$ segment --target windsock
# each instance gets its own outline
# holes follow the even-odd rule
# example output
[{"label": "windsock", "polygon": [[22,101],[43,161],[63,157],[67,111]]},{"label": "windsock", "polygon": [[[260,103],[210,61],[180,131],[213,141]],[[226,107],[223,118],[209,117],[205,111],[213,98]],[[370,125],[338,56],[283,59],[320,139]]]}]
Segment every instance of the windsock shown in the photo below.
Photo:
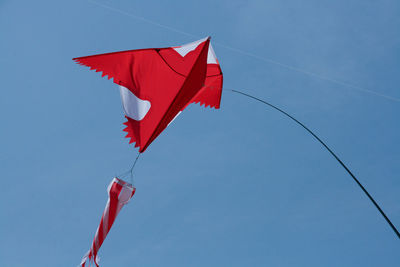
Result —
[{"label": "windsock", "polygon": [[118,214],[124,205],[127,204],[134,194],[136,189],[130,184],[118,178],[113,178],[113,179],[108,187],[108,193],[109,197],[98,228],[97,229],[92,245],[90,249],[83,258],[80,265],[81,267],[85,267],[86,262],[89,262],[89,266],[92,261],[98,267],[98,258],[97,254],[101,246],[112,226]]}]

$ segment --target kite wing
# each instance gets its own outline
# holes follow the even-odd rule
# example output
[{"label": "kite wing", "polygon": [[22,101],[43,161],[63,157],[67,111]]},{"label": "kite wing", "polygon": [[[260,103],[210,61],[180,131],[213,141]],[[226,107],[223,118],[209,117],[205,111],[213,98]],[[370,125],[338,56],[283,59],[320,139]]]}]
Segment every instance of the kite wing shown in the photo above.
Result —
[{"label": "kite wing", "polygon": [[209,43],[209,37],[196,42],[179,47],[133,50],[82,57],[73,59],[79,64],[84,65],[98,72],[102,72],[103,77],[107,75],[109,79],[113,78],[114,83],[120,85],[120,90],[124,111],[127,119],[125,131],[131,143],[135,142],[135,146],[139,148],[139,152],[144,152],[147,148],[180,112],[191,103],[198,103],[213,107],[219,108],[222,90],[222,73],[214,52]]}]

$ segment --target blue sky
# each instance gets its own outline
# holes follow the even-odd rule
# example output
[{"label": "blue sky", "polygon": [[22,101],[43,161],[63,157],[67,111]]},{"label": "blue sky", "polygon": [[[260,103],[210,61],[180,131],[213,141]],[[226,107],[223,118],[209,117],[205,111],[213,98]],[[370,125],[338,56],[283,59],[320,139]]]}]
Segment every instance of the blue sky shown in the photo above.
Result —
[{"label": "blue sky", "polygon": [[[1,0],[0,5],[0,65],[2,96],[0,100],[0,169],[3,177],[0,198],[0,266],[76,266],[89,247],[107,199],[106,188],[112,177],[127,170],[137,153],[122,132],[124,119],[117,86],[99,75],[73,63],[73,57],[130,49],[179,45],[210,35],[224,74],[224,85],[258,96],[284,109],[306,124],[328,143],[358,177],[396,225],[400,228],[400,170],[399,115],[400,51],[400,3],[395,0],[371,1],[352,0],[192,1],[13,1]],[[192,105],[157,139],[141,157],[135,169],[136,196],[122,211],[100,251],[102,266],[398,266],[400,243],[390,228],[357,186],[331,156],[300,127],[272,109],[225,91],[219,111]],[[178,30],[172,31],[155,22]]]}]

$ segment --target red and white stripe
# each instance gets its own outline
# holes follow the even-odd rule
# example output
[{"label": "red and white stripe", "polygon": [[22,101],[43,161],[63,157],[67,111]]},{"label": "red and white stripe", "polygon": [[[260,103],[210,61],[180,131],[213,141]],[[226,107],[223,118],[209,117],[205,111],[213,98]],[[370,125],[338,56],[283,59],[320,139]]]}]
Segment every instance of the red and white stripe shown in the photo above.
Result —
[{"label": "red and white stripe", "polygon": [[136,189],[130,184],[120,179],[114,178],[108,187],[108,192],[109,198],[102,216],[99,227],[97,229],[92,245],[90,249],[83,258],[81,262],[80,266],[85,267],[86,262],[89,261],[89,266],[92,260],[97,267],[98,265],[98,259],[97,255],[99,250],[101,246],[112,226],[118,214],[124,205],[127,204],[134,194]]}]

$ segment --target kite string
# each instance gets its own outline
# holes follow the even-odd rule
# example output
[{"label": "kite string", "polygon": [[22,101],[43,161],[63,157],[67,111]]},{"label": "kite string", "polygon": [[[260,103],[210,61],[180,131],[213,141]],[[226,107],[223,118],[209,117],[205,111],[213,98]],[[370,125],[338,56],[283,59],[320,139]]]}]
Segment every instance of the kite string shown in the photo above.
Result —
[{"label": "kite string", "polygon": [[137,162],[141,154],[141,152],[138,152],[137,156],[131,167],[129,173],[130,171],[130,177],[132,185],[133,185],[134,181],[133,180],[133,170],[136,165]]},{"label": "kite string", "polygon": [[242,95],[260,102],[278,111],[288,117],[299,125],[312,135],[315,139],[325,147],[328,151],[340,164],[347,172],[353,179],[366,195],[378,210],[395,233],[400,240],[400,234],[399,232],[391,221],[378,204],[365,188],[350,170],[343,162],[324,142],[312,131],[301,122],[295,118],[291,115],[274,105],[267,102],[261,99],[240,91],[232,89],[224,88],[226,90]]},{"label": "kite string", "polygon": [[133,168],[135,168],[136,164],[136,163],[138,160],[140,156],[140,154],[143,154],[139,152],[138,151],[138,155],[137,155],[135,160],[132,165],[131,169],[130,170],[132,180],[133,178]]},{"label": "kite string", "polygon": [[[261,61],[279,66],[289,70],[307,75],[311,77],[314,77],[339,85],[359,91],[372,94],[376,96],[382,97],[396,102],[400,102],[400,98],[384,94],[358,86],[319,74],[286,64],[277,61],[269,58],[258,56],[257,54],[223,44],[218,42],[214,42],[214,44],[221,47],[243,55],[257,59]],[[202,38],[198,36],[181,30],[176,28],[159,23],[141,16],[134,15],[123,10],[116,8],[110,6],[93,0],[88,0],[88,2],[95,4],[104,8],[144,22],[167,30],[191,37],[196,38]]]},{"label": "kite string", "polygon": [[141,152],[138,152],[138,154],[135,159],[130,169],[127,171],[119,175],[116,176],[120,178],[126,177],[129,173],[131,184],[134,185],[133,173],[134,167],[135,167],[138,160],[140,156]]}]

